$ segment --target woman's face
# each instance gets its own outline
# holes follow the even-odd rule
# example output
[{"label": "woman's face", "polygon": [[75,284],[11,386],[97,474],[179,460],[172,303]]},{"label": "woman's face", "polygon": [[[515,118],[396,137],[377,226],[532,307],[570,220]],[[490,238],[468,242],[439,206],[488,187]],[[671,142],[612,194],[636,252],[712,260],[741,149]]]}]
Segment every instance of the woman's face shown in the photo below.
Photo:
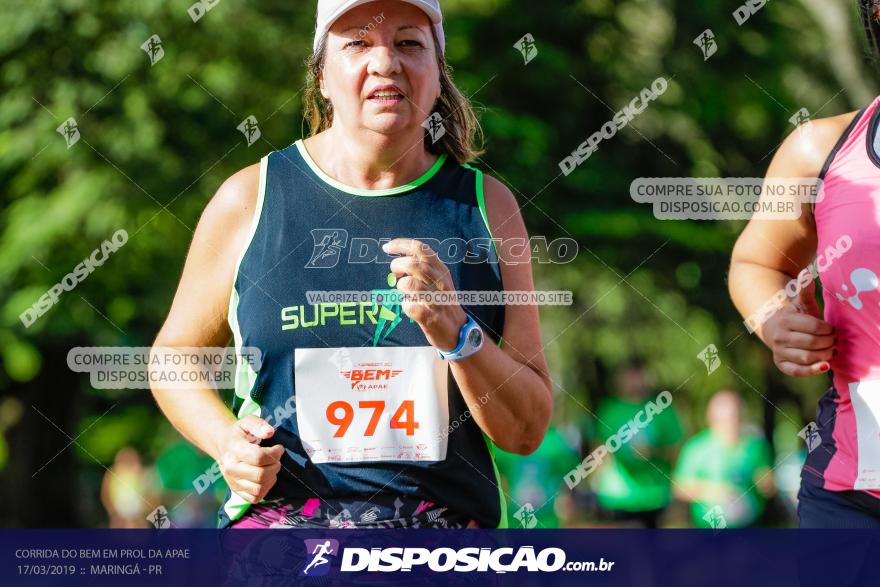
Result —
[{"label": "woman's face", "polygon": [[335,22],[328,33],[326,57],[320,81],[322,95],[333,105],[333,124],[348,130],[366,129],[388,135],[418,128],[431,114],[431,110],[440,94],[440,85],[436,51],[431,32],[431,24],[426,14],[414,6],[397,0],[381,0],[362,5],[348,12]]}]

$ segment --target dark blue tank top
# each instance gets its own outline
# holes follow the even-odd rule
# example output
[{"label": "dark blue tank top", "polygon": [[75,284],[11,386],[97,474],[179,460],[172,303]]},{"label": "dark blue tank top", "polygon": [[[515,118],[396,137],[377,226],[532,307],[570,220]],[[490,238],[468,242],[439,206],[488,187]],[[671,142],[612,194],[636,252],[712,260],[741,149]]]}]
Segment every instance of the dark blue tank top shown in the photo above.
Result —
[{"label": "dark blue tank top", "polygon": [[[475,520],[482,527],[506,526],[506,507],[493,454],[494,447],[473,419],[450,370],[447,374],[449,423],[461,423],[449,429],[445,461],[381,461],[313,464],[300,438],[295,392],[294,349],[378,346],[424,347],[430,345],[418,324],[401,311],[394,327],[379,319],[378,304],[356,303],[342,310],[308,303],[306,291],[388,291],[389,254],[363,243],[382,242],[401,237],[440,242],[450,238],[467,243],[465,251],[441,247],[437,252],[450,270],[456,290],[502,291],[500,269],[485,214],[482,172],[442,156],[423,176],[407,185],[385,190],[360,190],[341,184],[325,174],[309,156],[301,140],[286,148],[269,154],[261,160],[260,191],[249,241],[238,260],[228,316],[238,354],[233,410],[240,418],[251,413],[266,419],[277,431],[263,445],[283,444],[286,449],[277,481],[265,499],[370,498],[378,493],[402,495],[439,504]],[[462,305],[476,319],[488,337],[486,343],[502,344],[504,305]],[[242,517],[250,505],[229,491],[217,517],[221,528]],[[255,347],[261,352],[261,363],[256,370],[241,355],[243,347]]]}]

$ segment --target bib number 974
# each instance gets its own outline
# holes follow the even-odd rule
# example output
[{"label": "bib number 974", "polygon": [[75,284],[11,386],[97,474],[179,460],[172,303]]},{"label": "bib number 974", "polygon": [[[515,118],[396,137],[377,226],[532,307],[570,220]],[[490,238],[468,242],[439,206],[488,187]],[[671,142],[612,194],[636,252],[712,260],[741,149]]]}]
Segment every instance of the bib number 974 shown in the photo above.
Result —
[{"label": "bib number 974", "polygon": [[[355,417],[355,408],[348,401],[338,400],[328,405],[326,412],[327,422],[338,427],[333,435],[336,439],[346,435]],[[414,411],[414,400],[403,400],[390,419],[389,423],[390,429],[404,429],[407,436],[414,436],[416,431],[419,427],[419,423],[415,421]],[[386,402],[381,400],[368,400],[357,402],[357,409],[366,410],[373,410],[369,421],[363,432],[363,436],[370,437],[374,435],[386,408]]]}]

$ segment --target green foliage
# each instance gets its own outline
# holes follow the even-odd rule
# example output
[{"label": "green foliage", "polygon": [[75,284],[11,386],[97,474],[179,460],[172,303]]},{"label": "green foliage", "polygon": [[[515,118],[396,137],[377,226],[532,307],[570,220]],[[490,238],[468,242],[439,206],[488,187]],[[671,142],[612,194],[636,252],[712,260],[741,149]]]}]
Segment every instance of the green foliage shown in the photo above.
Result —
[{"label": "green foliage", "polygon": [[[648,206],[629,199],[629,183],[637,177],[764,174],[774,148],[792,128],[788,119],[802,106],[818,117],[855,109],[874,86],[861,62],[858,24],[852,21],[850,58],[860,67],[861,87],[848,86],[831,63],[844,49],[830,47],[818,17],[793,0],[769,4],[740,27],[733,21],[730,3],[639,0],[549,0],[538,3],[508,0],[450,0],[445,2],[448,55],[460,87],[480,107],[489,152],[474,164],[508,183],[520,202],[531,235],[577,238],[581,252],[573,264],[535,266],[538,288],[573,290],[573,306],[542,309],[543,335],[563,418],[577,420],[591,404],[584,392],[607,394],[608,380],[590,370],[598,363],[611,370],[636,354],[647,358],[657,383],[693,400],[678,406],[697,422],[704,398],[724,385],[737,388],[757,407],[761,400],[742,380],[761,390],[769,383],[765,352],[755,338],[746,334],[728,296],[725,279],[730,250],[743,222],[658,221]],[[226,177],[302,136],[301,93],[314,25],[313,3],[221,1],[195,24],[186,13],[187,2],[151,0],[12,0],[0,20],[0,180],[4,205],[0,218],[0,393],[28,396],[51,375],[58,403],[86,394],[91,400],[78,414],[83,447],[106,465],[120,446],[133,445],[154,453],[151,435],[162,418],[138,393],[93,392],[85,375],[73,374],[63,363],[64,352],[75,345],[149,345],[165,318],[200,211]],[[669,78],[669,90],[569,176],[561,176],[558,163],[658,76]],[[129,242],[28,329],[17,317],[120,227],[129,233]],[[711,342],[718,346],[724,366],[710,376],[695,355]],[[248,115],[256,116],[264,138],[248,148],[236,126]],[[527,66],[512,45],[527,32],[533,34],[540,54]],[[719,51],[706,62],[693,41],[707,27],[715,33]],[[821,389],[821,381],[785,383],[809,407]],[[69,149],[56,129],[70,116],[76,119],[82,139]],[[165,56],[152,67],[141,46],[152,34],[160,35]],[[116,400],[122,403],[89,429],[89,424]],[[82,466],[99,466],[80,453]]]}]

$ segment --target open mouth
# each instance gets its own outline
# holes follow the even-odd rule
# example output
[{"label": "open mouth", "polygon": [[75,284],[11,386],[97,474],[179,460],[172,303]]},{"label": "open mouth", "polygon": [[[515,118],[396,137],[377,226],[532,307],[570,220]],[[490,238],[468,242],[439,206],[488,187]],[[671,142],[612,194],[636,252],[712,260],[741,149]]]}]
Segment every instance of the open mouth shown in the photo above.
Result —
[{"label": "open mouth", "polygon": [[372,91],[368,97],[368,100],[380,104],[395,104],[403,101],[404,97],[403,93],[397,88],[392,86],[390,87],[378,88]]}]

